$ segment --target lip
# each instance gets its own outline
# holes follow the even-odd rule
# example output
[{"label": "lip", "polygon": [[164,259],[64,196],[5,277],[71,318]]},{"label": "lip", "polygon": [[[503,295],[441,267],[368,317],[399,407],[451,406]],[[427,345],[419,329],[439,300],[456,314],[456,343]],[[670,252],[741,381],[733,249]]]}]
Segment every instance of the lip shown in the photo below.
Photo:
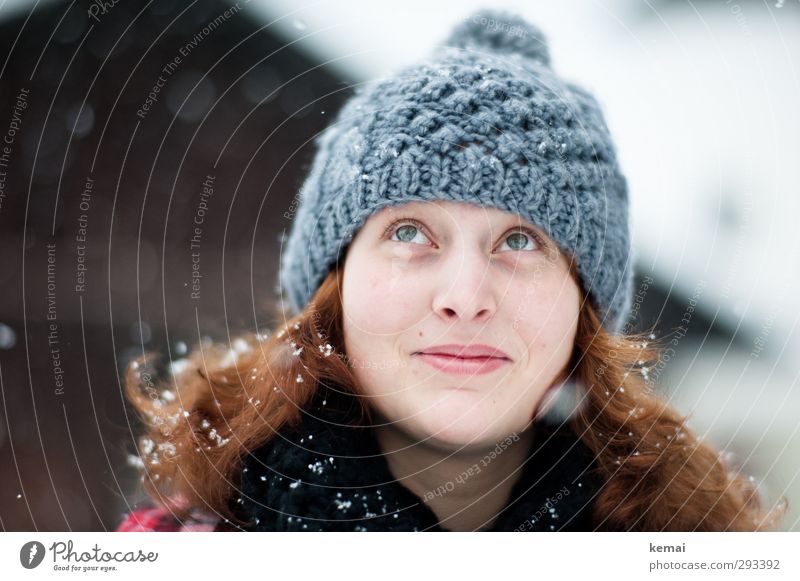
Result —
[{"label": "lip", "polygon": [[415,353],[451,355],[462,358],[487,357],[491,357],[510,360],[509,356],[498,348],[489,345],[481,344],[472,344],[468,345],[454,344],[445,344],[428,347]]},{"label": "lip", "polygon": [[505,353],[498,349],[487,345],[474,344],[469,346],[465,345],[448,344],[431,347],[412,354],[426,363],[442,371],[457,375],[487,374],[494,371],[512,360]]}]

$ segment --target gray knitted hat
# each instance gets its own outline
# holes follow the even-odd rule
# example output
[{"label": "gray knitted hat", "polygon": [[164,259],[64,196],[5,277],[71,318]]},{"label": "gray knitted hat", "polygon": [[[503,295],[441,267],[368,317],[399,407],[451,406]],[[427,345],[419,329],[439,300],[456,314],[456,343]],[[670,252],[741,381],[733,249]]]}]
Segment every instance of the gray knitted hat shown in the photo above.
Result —
[{"label": "gray knitted hat", "polygon": [[624,326],[634,289],[628,223],[627,183],[618,166],[615,150],[597,100],[585,90],[558,77],[551,68],[546,41],[540,30],[515,15],[495,10],[481,10],[464,19],[426,61],[359,88],[317,140],[317,152],[300,194],[299,208],[281,256],[280,284],[295,315],[306,305],[368,217],[385,206],[428,200],[465,201],[514,213],[542,228],[561,248],[575,253],[582,285],[601,316],[605,328],[615,335]]}]

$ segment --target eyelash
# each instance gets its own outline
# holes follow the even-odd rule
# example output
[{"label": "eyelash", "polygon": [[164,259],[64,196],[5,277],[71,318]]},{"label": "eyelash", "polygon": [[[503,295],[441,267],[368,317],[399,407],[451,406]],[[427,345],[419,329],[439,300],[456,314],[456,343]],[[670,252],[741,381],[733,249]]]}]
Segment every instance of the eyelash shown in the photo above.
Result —
[{"label": "eyelash", "polygon": [[[383,234],[383,238],[387,238],[400,226],[409,223],[415,226],[425,234],[426,230],[422,223],[415,219],[410,217],[406,218],[399,218],[391,223],[385,230]],[[518,226],[508,231],[504,236],[514,233],[520,232],[528,235],[535,240],[538,246],[542,249],[546,248],[547,245],[540,235],[530,228],[523,226]]]}]

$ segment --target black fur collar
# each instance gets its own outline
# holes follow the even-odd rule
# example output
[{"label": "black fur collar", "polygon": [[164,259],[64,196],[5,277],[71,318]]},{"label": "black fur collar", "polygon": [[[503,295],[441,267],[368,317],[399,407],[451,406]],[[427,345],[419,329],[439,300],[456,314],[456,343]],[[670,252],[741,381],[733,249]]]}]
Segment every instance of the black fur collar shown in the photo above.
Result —
[{"label": "black fur collar", "polygon": [[[233,505],[236,515],[251,523],[245,530],[262,531],[444,531],[433,511],[420,498],[394,479],[370,429],[358,425],[355,397],[324,387],[309,407],[298,429],[284,428],[278,435],[246,457],[241,478],[241,494]],[[488,531],[592,531],[592,506],[601,485],[591,452],[568,428],[537,423],[533,448],[519,481],[515,484],[508,502]]]}]

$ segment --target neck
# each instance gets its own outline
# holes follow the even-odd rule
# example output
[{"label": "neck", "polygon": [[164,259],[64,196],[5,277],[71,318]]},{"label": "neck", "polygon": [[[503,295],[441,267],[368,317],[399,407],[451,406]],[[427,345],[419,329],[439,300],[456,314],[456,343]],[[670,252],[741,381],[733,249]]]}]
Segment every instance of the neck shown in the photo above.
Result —
[{"label": "neck", "polygon": [[502,447],[492,445],[479,448],[467,447],[456,452],[445,450],[416,440],[396,426],[386,424],[375,429],[376,438],[394,478],[418,496],[436,515],[442,527],[452,531],[472,531],[490,528],[499,513],[508,503],[512,489],[522,474],[522,464],[529,454],[535,431],[531,428],[497,443]]}]

